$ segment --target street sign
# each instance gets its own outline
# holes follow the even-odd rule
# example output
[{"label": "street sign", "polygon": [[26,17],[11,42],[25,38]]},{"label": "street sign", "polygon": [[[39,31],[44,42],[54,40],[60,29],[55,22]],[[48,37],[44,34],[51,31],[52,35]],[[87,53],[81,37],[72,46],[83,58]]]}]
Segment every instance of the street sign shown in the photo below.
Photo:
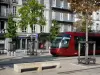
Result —
[{"label": "street sign", "polygon": [[36,38],[38,38],[38,34],[36,34]]},{"label": "street sign", "polygon": [[22,34],[17,37],[21,38],[30,37],[34,37],[38,38],[38,34],[27,34],[29,35],[26,34]]}]

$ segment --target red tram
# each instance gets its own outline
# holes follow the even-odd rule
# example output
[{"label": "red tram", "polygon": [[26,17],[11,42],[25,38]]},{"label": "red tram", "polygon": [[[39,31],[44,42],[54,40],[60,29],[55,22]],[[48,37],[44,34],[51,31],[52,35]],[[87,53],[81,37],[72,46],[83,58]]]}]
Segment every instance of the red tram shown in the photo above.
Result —
[{"label": "red tram", "polygon": [[[83,32],[63,32],[65,33],[60,33],[53,41],[51,45],[50,52],[53,56],[73,56],[78,55],[78,41],[85,41],[85,33]],[[100,54],[100,33],[88,33],[88,40],[91,41],[95,41],[96,43],[96,54]],[[81,54],[84,54],[85,52],[85,44],[81,45]],[[91,44],[89,44],[89,53],[90,55],[93,51],[92,52],[93,48],[93,45]]]}]

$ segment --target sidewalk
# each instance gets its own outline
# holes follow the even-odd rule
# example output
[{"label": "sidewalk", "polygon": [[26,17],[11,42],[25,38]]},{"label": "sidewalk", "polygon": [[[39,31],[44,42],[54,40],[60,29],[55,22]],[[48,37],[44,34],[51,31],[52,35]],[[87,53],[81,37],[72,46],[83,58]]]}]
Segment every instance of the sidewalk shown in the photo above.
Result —
[{"label": "sidewalk", "polygon": [[[94,69],[99,67],[100,69],[100,57],[98,57],[100,56],[96,57],[97,62],[96,60],[96,64],[84,65],[86,64],[78,64],[77,57],[54,57],[50,56],[50,54],[42,56],[37,56],[25,57],[19,58],[15,57],[11,56],[13,57],[8,57],[4,55],[0,55],[0,60],[4,60],[6,61],[0,61],[0,64],[2,62],[4,65],[4,62],[9,63],[7,64],[13,63],[11,64],[18,63],[32,62],[36,61],[34,62],[39,61],[40,62],[41,61],[45,61],[43,60],[48,61],[56,61],[61,63],[61,68],[57,69],[55,69],[43,70],[43,71],[39,73],[36,71],[30,71],[29,73],[29,71],[21,73],[20,74],[13,71],[13,67],[12,67],[8,69],[8,68],[1,71],[1,69],[0,71],[0,75],[1,75],[1,72],[4,73],[2,75],[8,75],[6,74],[10,75],[10,71],[12,74],[13,75],[34,75],[32,74],[37,75],[52,75],[50,74],[55,75],[60,75],[67,74],[72,72],[85,70],[90,69]],[[81,74],[81,75],[85,75],[83,74],[85,73]]]}]

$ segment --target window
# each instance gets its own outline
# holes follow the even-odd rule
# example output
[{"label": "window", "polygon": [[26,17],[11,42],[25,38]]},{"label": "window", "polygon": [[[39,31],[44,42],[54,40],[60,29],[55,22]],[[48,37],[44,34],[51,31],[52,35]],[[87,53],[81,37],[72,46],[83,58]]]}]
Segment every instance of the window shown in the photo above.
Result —
[{"label": "window", "polygon": [[22,39],[22,49],[25,49],[25,39]]},{"label": "window", "polygon": [[97,12],[97,15],[99,15],[99,12]]},{"label": "window", "polygon": [[44,26],[40,26],[40,32],[44,32]]},{"label": "window", "polygon": [[60,3],[62,4],[60,4],[61,8],[64,8],[64,1],[62,0],[61,1]]},{"label": "window", "polygon": [[67,7],[69,10],[71,8],[70,3],[67,3],[68,6]]},{"label": "window", "polygon": [[7,16],[7,7],[2,5],[0,9],[0,15],[3,16]]},{"label": "window", "polygon": [[71,31],[71,25],[69,24],[64,24],[63,26],[63,30],[64,32],[67,31]]},{"label": "window", "polygon": [[45,12],[44,10],[44,16],[47,20],[48,16],[46,15],[48,15],[46,10]]},{"label": "window", "polygon": [[65,35],[61,36],[57,36],[53,41],[51,45],[52,48],[68,48],[70,40],[70,35]]},{"label": "window", "polygon": [[96,30],[99,31],[100,30],[99,27],[99,23],[96,23]]},{"label": "window", "polygon": [[0,29],[4,29],[4,21],[2,21],[1,20]]},{"label": "window", "polygon": [[63,37],[62,41],[61,39],[61,43],[60,47],[63,48],[68,48],[70,39],[69,37]]},{"label": "window", "polygon": [[61,20],[62,15],[63,14],[59,12],[55,12],[55,16],[56,18],[54,19],[58,20]]},{"label": "window", "polygon": [[17,1],[16,0],[12,0],[12,3],[16,3]]},{"label": "window", "polygon": [[16,6],[13,6],[13,15],[16,16]]},{"label": "window", "polygon": [[70,20],[70,14],[68,12],[68,20]]},{"label": "window", "polygon": [[56,4],[56,0],[52,0],[52,6],[55,7],[57,6],[55,6]]},{"label": "window", "polygon": [[22,32],[26,32],[26,28],[24,28],[23,27]]},{"label": "window", "polygon": [[68,13],[64,13],[63,16],[64,21],[67,21],[68,19]]},{"label": "window", "polygon": [[[99,37],[95,37],[91,36],[93,37],[89,37],[89,41],[95,41],[96,43],[96,50],[100,50],[100,41],[99,43],[100,39]],[[93,50],[93,44],[90,44],[90,50]]]},{"label": "window", "polygon": [[60,16],[60,20],[63,21],[63,13],[61,11]]},{"label": "window", "polygon": [[40,0],[38,1],[42,4],[44,4],[44,0]]},{"label": "window", "polygon": [[22,0],[22,4],[26,3],[26,0]]},{"label": "window", "polygon": [[4,50],[4,44],[0,44],[0,50]]},{"label": "window", "polygon": [[58,24],[60,25],[60,32],[63,32],[63,24],[62,23]]},{"label": "window", "polygon": [[52,11],[52,19],[55,19],[55,13],[56,12]]},{"label": "window", "polygon": [[33,33],[35,33],[36,29],[36,27],[37,26],[33,25],[32,30]]},{"label": "window", "polygon": [[[85,41],[85,35],[84,37],[76,36],[75,37],[75,49],[78,50],[78,42],[81,41]],[[82,43],[80,48],[81,50],[81,54],[84,55],[85,51],[85,43],[83,45]]]},{"label": "window", "polygon": [[4,33],[4,21],[0,21],[0,33]]}]

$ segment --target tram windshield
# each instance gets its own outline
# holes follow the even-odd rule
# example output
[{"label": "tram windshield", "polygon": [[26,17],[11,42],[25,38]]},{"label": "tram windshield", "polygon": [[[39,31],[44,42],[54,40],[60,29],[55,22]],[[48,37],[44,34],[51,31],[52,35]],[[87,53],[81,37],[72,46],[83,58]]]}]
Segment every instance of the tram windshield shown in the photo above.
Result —
[{"label": "tram windshield", "polygon": [[66,36],[61,37],[63,36],[57,36],[54,40],[51,45],[51,48],[68,48],[70,39],[70,37]]}]

